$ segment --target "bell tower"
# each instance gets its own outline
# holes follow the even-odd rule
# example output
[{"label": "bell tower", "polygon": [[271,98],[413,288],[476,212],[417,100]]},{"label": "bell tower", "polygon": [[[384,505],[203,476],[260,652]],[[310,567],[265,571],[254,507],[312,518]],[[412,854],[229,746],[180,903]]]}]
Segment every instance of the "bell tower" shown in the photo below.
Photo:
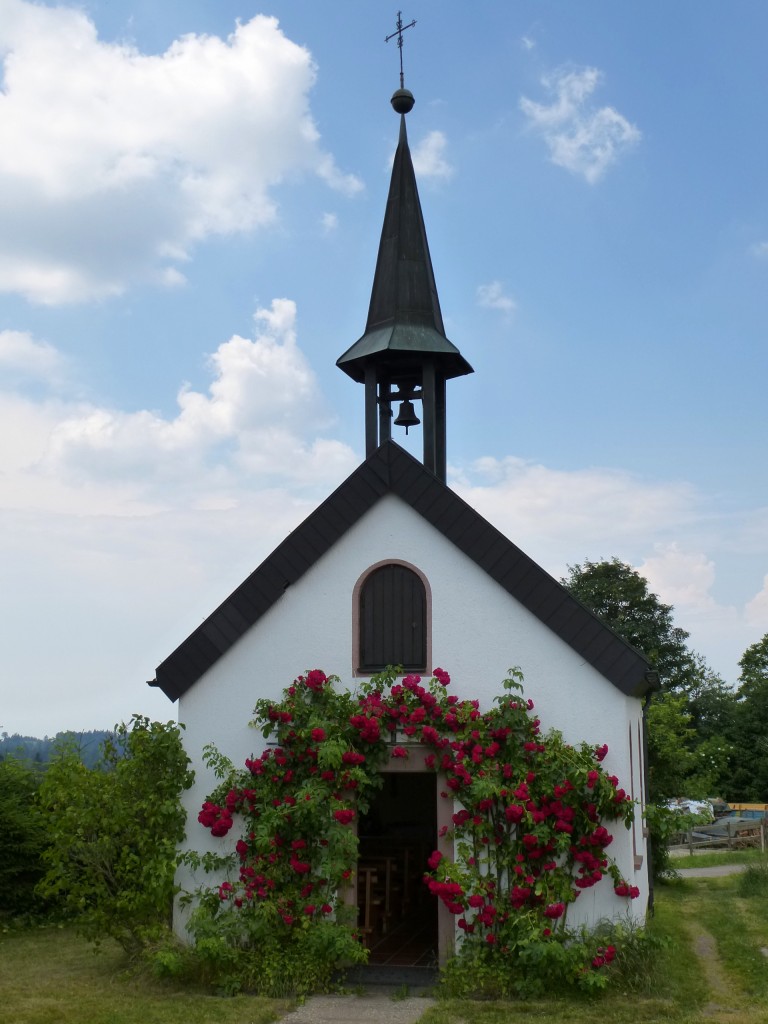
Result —
[{"label": "bell tower", "polygon": [[[473,372],[472,367],[446,338],[404,119],[416,103],[411,92],[404,88],[401,70],[401,87],[392,95],[391,104],[400,118],[400,126],[365,332],[337,361],[337,366],[365,388],[365,422],[366,458],[392,436],[392,426],[410,428],[421,424],[423,435],[423,464],[442,481],[446,481],[446,380]],[[392,423],[392,403],[401,402],[398,415]],[[402,42],[402,27],[399,23],[399,46]],[[421,421],[416,413],[420,403]]]}]

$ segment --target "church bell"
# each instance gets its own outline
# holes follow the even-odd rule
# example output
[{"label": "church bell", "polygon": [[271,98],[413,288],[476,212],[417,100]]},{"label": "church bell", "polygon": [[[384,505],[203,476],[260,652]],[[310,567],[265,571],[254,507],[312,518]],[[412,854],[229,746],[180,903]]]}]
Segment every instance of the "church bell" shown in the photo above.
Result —
[{"label": "church bell", "polygon": [[395,426],[405,426],[407,436],[409,427],[418,425],[420,421],[415,412],[413,404],[410,400],[406,400],[401,403],[398,415],[394,422]]}]

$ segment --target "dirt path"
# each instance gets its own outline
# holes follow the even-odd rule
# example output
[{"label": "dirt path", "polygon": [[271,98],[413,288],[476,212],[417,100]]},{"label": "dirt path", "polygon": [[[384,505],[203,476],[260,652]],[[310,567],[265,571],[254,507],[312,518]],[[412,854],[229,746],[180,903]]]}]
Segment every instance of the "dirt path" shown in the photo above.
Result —
[{"label": "dirt path", "polygon": [[730,987],[717,951],[717,945],[713,936],[700,925],[691,923],[691,929],[694,951],[701,963],[712,998],[703,1008],[702,1013],[708,1017],[716,1017],[722,1014],[732,1015],[734,1010],[727,1005],[732,1002],[732,992],[729,997]]},{"label": "dirt path", "polygon": [[[739,1011],[735,1004],[733,983],[726,974],[717,949],[717,943],[713,935],[684,911],[687,925],[691,936],[693,950],[700,963],[709,991],[709,1000],[703,1007],[701,1012],[703,1017],[709,1020],[733,1024],[741,1017],[737,1016]],[[681,869],[677,871],[682,877],[699,878],[723,877],[742,872],[749,865],[743,864]]]}]

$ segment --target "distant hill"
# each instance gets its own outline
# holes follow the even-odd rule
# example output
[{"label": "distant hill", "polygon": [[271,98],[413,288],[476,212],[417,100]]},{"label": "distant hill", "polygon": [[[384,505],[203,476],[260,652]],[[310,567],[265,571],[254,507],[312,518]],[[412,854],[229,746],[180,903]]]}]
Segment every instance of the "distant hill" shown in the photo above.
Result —
[{"label": "distant hill", "polygon": [[77,733],[71,731],[58,733],[53,737],[37,738],[4,732],[0,734],[0,761],[10,756],[26,762],[46,764],[54,757],[57,747],[68,742],[73,742],[80,753],[83,763],[88,767],[93,767],[100,758],[101,745],[106,738],[113,734],[109,730],[90,730]]}]

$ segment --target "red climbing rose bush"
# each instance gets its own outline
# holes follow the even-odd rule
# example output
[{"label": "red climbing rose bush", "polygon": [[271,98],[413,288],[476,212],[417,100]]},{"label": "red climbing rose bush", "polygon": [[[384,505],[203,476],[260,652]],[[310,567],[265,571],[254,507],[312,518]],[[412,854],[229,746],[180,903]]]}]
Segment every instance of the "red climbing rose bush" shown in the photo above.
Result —
[{"label": "red climbing rose bush", "polygon": [[353,885],[357,856],[357,838],[354,823],[381,784],[378,769],[388,752],[383,738],[375,743],[360,739],[360,731],[352,722],[361,709],[357,697],[338,687],[338,680],[314,669],[299,677],[283,693],[281,701],[259,700],[252,723],[270,744],[239,769],[211,746],[203,754],[221,782],[204,803],[197,820],[222,840],[237,826],[237,838],[228,855],[186,855],[191,865],[216,872],[224,880],[214,887],[202,887],[189,926],[213,982],[230,990],[242,987],[272,995],[317,990],[327,986],[334,967],[364,961],[366,954],[356,935],[356,908],[343,898]]},{"label": "red climbing rose bush", "polygon": [[532,992],[556,979],[587,988],[604,985],[617,948],[597,935],[568,927],[568,910],[587,888],[610,883],[617,899],[630,900],[639,893],[620,873],[609,852],[613,837],[606,824],[631,825],[633,802],[601,765],[608,748],[567,744],[556,730],[543,733],[531,702],[524,697],[520,672],[512,669],[492,709],[481,711],[477,702],[449,693],[450,676],[440,668],[426,684],[415,674],[399,679],[394,669],[373,677],[352,694],[338,687],[339,680],[315,669],[296,679],[279,701],[259,700],[252,723],[270,743],[239,770],[211,746],[204,755],[221,782],[199,811],[198,822],[222,840],[235,829],[238,838],[230,855],[187,855],[194,866],[217,871],[222,882],[200,889],[189,928],[206,957],[247,987],[271,993],[317,989],[327,983],[335,966],[363,961],[366,955],[356,931],[354,899],[348,899],[358,858],[355,823],[381,785],[380,769],[389,758],[408,758],[416,750],[426,750],[425,763],[445,781],[441,796],[452,805],[452,823],[441,836],[452,858],[435,849],[424,866],[424,882],[455,918],[460,936],[457,953],[447,968],[448,984],[459,994],[479,988],[501,994]]},{"label": "red climbing rose bush", "polygon": [[[608,850],[614,839],[605,822],[631,826],[634,810],[630,797],[602,767],[607,746],[568,745],[554,729],[543,735],[532,701],[524,698],[521,673],[512,671],[492,709],[481,714],[475,702],[456,702],[442,717],[442,735],[428,737],[436,752],[427,759],[446,778],[442,796],[455,802],[452,824],[444,833],[453,841],[453,859],[432,853],[426,880],[431,892],[445,904],[463,935],[458,957],[448,966],[448,980],[459,993],[483,989],[501,994],[533,994],[566,980],[584,988],[601,987],[608,979],[603,969],[615,959],[616,948],[586,931],[568,929],[568,910],[584,891],[607,879],[617,896],[632,899],[640,892],[623,879]],[[408,687],[419,703],[430,705],[429,694],[440,696],[440,679],[424,693],[419,685]]]}]

